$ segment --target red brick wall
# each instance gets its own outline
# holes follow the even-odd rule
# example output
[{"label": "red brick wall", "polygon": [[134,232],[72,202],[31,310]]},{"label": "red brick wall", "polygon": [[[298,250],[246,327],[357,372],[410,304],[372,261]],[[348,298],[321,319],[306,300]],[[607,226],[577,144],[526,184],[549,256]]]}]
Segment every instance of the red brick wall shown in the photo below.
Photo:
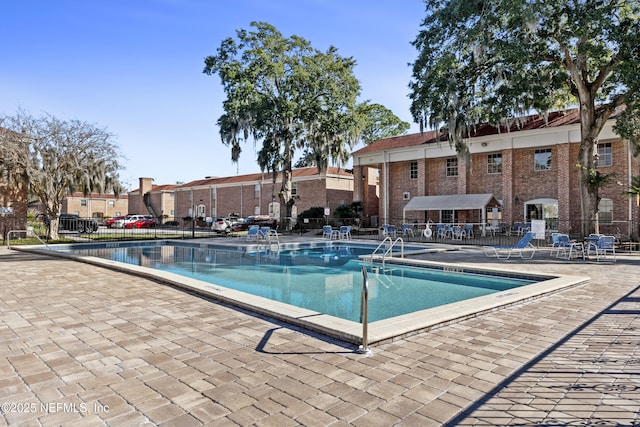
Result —
[{"label": "red brick wall", "polygon": [[[460,176],[464,171],[459,161],[459,177],[446,177],[446,158],[422,159],[418,160],[419,180],[410,180],[410,162],[406,161],[387,164],[389,171],[389,198],[387,222],[398,222],[402,218],[404,206],[409,202],[403,199],[403,192],[410,191],[410,196],[460,194],[460,190],[466,188],[466,193],[493,193],[497,200],[503,200],[503,221],[509,224],[524,219],[524,203],[530,200],[547,198],[558,200],[559,221],[567,221],[580,217],[579,170],[576,166],[579,149],[579,143],[550,145],[552,156],[552,168],[547,171],[534,171],[534,158],[535,148],[530,148],[502,151],[503,165],[502,174],[487,174],[487,153],[474,154],[465,176]],[[625,145],[622,141],[612,141],[612,151],[613,165],[609,167],[601,167],[600,172],[605,173],[615,171],[616,175],[600,192],[601,197],[613,199],[614,217],[625,221],[628,216],[629,205],[628,200],[622,193],[628,189],[628,174],[624,172],[627,168],[628,157]],[[384,215],[384,174],[381,170],[381,199],[379,203],[380,216]],[[640,175],[640,159],[632,159],[632,175]],[[633,218],[637,222],[640,208],[633,207]],[[436,221],[437,213],[429,213],[430,217]]]}]

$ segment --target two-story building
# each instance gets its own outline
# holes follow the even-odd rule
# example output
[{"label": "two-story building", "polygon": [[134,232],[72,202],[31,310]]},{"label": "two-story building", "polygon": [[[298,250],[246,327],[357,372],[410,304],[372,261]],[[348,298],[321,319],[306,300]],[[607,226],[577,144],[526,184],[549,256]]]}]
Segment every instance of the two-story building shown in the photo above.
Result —
[{"label": "two-story building", "polygon": [[106,218],[128,214],[128,195],[122,195],[116,198],[114,194],[93,194],[85,195],[81,193],[69,193],[64,196],[61,206],[61,212],[72,214],[76,214],[84,218],[93,218],[99,220]]},{"label": "two-story building", "polygon": [[[271,215],[278,218],[280,214],[280,205],[278,193],[281,187],[281,175],[274,181],[271,173],[256,173],[226,177],[208,177],[180,185],[164,186],[153,186],[151,178],[140,178],[140,188],[129,193],[129,213],[150,213],[155,216],[165,215],[163,220],[181,220],[187,218],[214,218],[223,217],[233,214],[243,217],[254,215]],[[313,207],[325,207],[331,210],[342,204],[350,204],[353,200],[353,175],[351,171],[330,166],[326,171],[320,172],[314,167],[296,169],[292,171],[292,191],[295,201],[293,208],[292,217],[296,217],[298,213]]]},{"label": "two-story building", "polygon": [[[510,226],[515,222],[526,222],[536,219],[546,220],[547,227],[569,232],[579,232],[581,215],[579,170],[577,165],[580,146],[580,127],[578,109],[550,113],[546,116],[530,116],[514,121],[510,128],[478,125],[467,140],[469,156],[460,156],[443,135],[428,132],[383,139],[353,153],[354,177],[354,199],[365,201],[365,218],[379,218],[378,223],[423,223],[427,221],[450,223],[505,224]],[[624,194],[630,187],[632,177],[640,174],[639,160],[633,156],[630,144],[613,132],[614,119],[605,124],[597,145],[597,171],[611,176],[609,182],[599,190],[599,228],[604,232],[638,236],[638,208],[635,201]],[[369,202],[371,192],[375,194],[376,204]],[[373,184],[377,185],[375,192],[371,190]]]}]

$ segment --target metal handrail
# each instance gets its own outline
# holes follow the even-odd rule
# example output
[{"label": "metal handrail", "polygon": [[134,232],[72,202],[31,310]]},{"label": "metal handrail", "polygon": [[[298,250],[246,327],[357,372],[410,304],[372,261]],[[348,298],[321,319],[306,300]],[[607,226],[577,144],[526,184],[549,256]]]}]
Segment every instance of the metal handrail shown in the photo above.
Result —
[{"label": "metal handrail", "polygon": [[362,287],[361,308],[360,320],[362,324],[363,329],[362,334],[362,345],[358,348],[358,353],[363,354],[369,354],[372,352],[368,346],[368,282],[367,275],[366,266],[363,265],[362,269],[363,281]]},{"label": "metal handrail", "polygon": [[386,251],[382,255],[382,262],[384,265],[384,261],[388,254],[391,258],[393,255],[393,248],[399,241],[401,248],[401,258],[404,258],[404,242],[401,237],[397,237],[395,241],[392,241],[391,237],[387,236],[376,248],[373,252],[369,255],[370,263],[373,263],[374,256],[379,249],[385,245],[386,241],[389,240],[389,246]]},{"label": "metal handrail", "polygon": [[396,243],[400,242],[401,250],[401,258],[404,258],[404,242],[402,238],[398,237],[389,247],[383,256],[383,261],[386,256],[390,254],[391,258],[393,255],[393,251],[392,253],[393,248],[396,244]]},{"label": "metal handrail", "polygon": [[40,238],[34,231],[33,228],[30,227],[25,230],[12,230],[8,231],[7,236],[7,248],[11,248],[10,242],[11,240],[11,234],[14,233],[26,233],[27,235],[30,233],[48,249],[50,249],[50,248],[47,243]]}]

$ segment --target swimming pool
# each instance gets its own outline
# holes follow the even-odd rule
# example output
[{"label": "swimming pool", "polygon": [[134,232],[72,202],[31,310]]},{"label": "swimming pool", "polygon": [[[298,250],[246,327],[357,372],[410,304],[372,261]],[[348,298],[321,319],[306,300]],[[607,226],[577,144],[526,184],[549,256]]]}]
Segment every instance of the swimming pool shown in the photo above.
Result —
[{"label": "swimming pool", "polygon": [[521,273],[489,271],[483,269],[415,262],[407,259],[387,261],[385,265],[364,263],[359,257],[371,253],[376,246],[322,241],[317,243],[282,246],[280,250],[254,245],[230,245],[196,244],[178,241],[130,242],[63,246],[55,248],[84,260],[114,266],[140,274],[150,275],[213,297],[296,323],[351,342],[360,340],[360,317],[363,264],[367,266],[369,283],[369,320],[372,326],[381,325],[380,333],[369,333],[372,343],[398,334],[399,329],[405,333],[410,329],[424,328],[425,321],[416,322],[420,313],[446,310],[446,317],[469,316],[469,302],[495,295],[490,306],[505,304],[532,284],[553,281],[554,277]]}]

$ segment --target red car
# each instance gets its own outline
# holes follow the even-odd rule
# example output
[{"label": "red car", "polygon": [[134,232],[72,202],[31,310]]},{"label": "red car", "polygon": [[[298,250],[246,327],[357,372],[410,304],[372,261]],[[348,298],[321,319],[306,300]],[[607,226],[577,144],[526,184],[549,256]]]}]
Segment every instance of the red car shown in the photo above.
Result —
[{"label": "red car", "polygon": [[128,229],[139,228],[152,228],[156,226],[157,222],[153,219],[141,219],[136,221],[128,223],[127,223],[123,226]]},{"label": "red car", "polygon": [[125,218],[124,216],[117,216],[111,218],[106,221],[105,221],[104,225],[109,228],[112,228],[114,223]]}]

